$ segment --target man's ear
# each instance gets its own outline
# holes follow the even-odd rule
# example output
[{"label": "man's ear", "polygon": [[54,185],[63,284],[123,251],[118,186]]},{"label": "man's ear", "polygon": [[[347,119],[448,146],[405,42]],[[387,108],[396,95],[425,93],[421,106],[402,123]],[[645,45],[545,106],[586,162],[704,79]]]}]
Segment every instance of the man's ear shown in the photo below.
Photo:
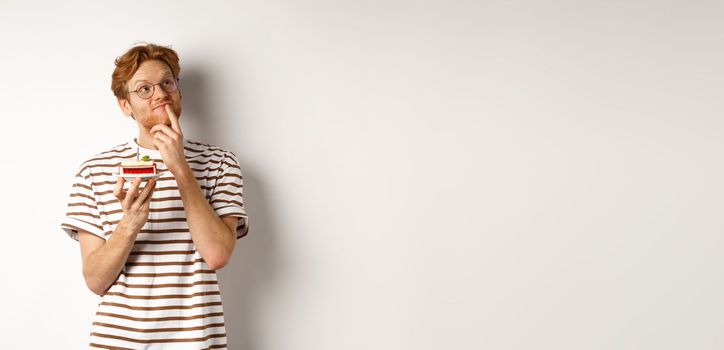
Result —
[{"label": "man's ear", "polygon": [[121,98],[117,98],[117,100],[118,104],[122,111],[126,116],[129,116],[135,119],[135,117],[133,117],[133,112],[130,103],[127,99]]}]

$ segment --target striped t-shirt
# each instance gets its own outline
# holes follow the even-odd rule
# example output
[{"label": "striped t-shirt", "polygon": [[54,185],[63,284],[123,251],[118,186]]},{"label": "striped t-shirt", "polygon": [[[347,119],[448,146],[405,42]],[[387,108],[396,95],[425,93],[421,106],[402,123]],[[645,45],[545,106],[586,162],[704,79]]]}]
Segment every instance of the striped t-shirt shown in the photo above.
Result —
[{"label": "striped t-shirt", "polygon": [[[192,240],[177,183],[162,161],[160,151],[141,147],[133,139],[99,154],[84,162],[78,170],[72,187],[66,216],[60,227],[76,241],[79,228],[106,240],[110,237],[123,214],[121,204],[113,193],[117,179],[114,174],[122,160],[148,155],[157,163],[159,172],[164,172],[158,179],[151,200],[148,220],[139,233],[126,263],[117,279],[101,298],[91,329],[90,349],[226,349],[226,334],[222,303],[216,272],[210,269],[197,250]],[[238,160],[233,153],[211,145],[184,140],[185,158],[193,171],[200,187],[211,206],[220,217],[231,216],[239,217],[237,239],[247,235],[249,224],[242,200],[242,177]],[[125,189],[131,184],[127,180]]]}]

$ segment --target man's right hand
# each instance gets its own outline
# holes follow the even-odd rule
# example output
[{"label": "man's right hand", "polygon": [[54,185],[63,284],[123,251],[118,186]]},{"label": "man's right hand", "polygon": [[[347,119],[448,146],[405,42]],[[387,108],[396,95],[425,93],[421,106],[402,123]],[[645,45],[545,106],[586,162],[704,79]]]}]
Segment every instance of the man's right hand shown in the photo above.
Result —
[{"label": "man's right hand", "polygon": [[120,200],[123,211],[123,216],[117,225],[126,229],[135,234],[137,234],[145,224],[148,218],[150,207],[150,203],[156,183],[155,179],[148,180],[142,191],[139,188],[142,182],[141,178],[135,178],[130,187],[127,191],[123,189],[125,182],[124,177],[119,177],[113,192],[114,196]]}]

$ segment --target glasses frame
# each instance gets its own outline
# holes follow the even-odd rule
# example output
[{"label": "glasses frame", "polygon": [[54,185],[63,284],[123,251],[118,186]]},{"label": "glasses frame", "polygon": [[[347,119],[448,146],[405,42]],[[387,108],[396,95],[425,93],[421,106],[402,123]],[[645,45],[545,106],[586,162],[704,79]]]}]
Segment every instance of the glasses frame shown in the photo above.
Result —
[{"label": "glasses frame", "polygon": [[[145,98],[141,96],[138,89],[137,90],[129,91],[129,93],[136,93],[139,98],[146,100],[152,98],[155,93],[155,89],[156,85],[160,86],[163,91],[169,94],[178,91],[179,83],[180,79],[175,76],[171,78],[173,79],[175,88],[171,91],[167,91],[160,85],[168,78],[164,78],[161,82],[153,84],[151,84],[152,88],[151,92],[149,96]],[[145,85],[146,84],[142,84],[141,86]]]}]

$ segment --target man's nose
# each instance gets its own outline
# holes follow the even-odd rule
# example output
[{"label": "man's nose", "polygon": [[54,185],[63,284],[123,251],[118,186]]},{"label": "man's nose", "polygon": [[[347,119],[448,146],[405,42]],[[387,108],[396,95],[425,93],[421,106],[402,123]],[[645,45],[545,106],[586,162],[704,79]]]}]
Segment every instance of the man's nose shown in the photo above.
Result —
[{"label": "man's nose", "polygon": [[153,99],[160,99],[164,98],[168,96],[168,93],[161,87],[160,83],[155,85],[154,86]]}]

